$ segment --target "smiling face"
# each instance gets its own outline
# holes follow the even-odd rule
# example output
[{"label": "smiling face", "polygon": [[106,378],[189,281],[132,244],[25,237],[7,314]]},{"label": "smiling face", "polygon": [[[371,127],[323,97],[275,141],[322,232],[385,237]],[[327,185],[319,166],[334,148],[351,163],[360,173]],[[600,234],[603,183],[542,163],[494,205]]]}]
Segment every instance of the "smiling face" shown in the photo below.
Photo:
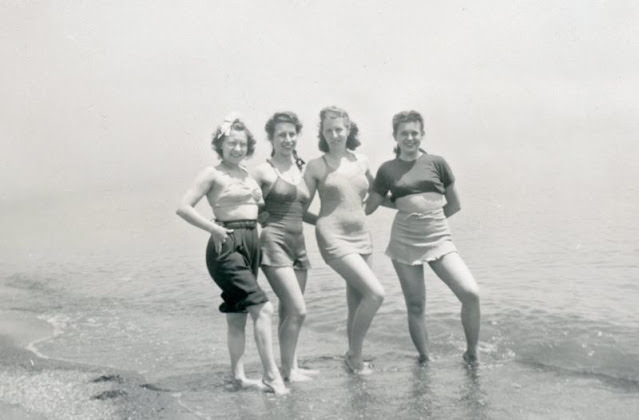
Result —
[{"label": "smiling face", "polygon": [[248,144],[248,140],[246,131],[235,130],[231,130],[228,136],[225,136],[222,146],[222,159],[230,163],[238,164],[247,156]]},{"label": "smiling face", "polygon": [[349,134],[349,130],[346,124],[345,119],[341,117],[335,118],[326,118],[322,123],[322,134],[328,145],[331,149],[335,147],[346,147],[346,142]]},{"label": "smiling face", "polygon": [[298,134],[296,127],[293,123],[282,122],[275,125],[272,138],[273,150],[274,155],[290,156],[296,147]]},{"label": "smiling face", "polygon": [[400,156],[413,157],[418,154],[424,132],[420,122],[416,121],[410,121],[406,122],[403,122],[399,124],[395,133],[394,136],[400,151]]}]

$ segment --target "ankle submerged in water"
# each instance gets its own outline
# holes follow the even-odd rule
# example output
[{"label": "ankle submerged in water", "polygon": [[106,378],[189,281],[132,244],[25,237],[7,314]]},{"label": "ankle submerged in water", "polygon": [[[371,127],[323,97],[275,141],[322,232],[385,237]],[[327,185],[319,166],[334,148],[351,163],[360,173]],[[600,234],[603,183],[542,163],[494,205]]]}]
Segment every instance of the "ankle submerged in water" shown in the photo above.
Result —
[{"label": "ankle submerged in water", "polygon": [[369,362],[362,361],[360,364],[356,364],[351,358],[350,354],[347,352],[344,357],[344,361],[346,366],[351,373],[358,375],[369,375],[373,373],[373,365]]},{"label": "ankle submerged in water", "polygon": [[304,382],[313,380],[313,378],[301,369],[295,369],[290,371],[289,375],[284,375],[283,378],[285,382]]},{"label": "ankle submerged in water", "polygon": [[475,365],[479,363],[479,359],[477,354],[466,351],[462,356],[465,363],[469,365]]},{"label": "ankle submerged in water", "polygon": [[262,379],[262,383],[264,387],[264,391],[267,392],[272,393],[276,395],[285,395],[290,393],[290,389],[287,388],[284,383],[281,379],[270,381],[265,380],[267,379]]},{"label": "ankle submerged in water", "polygon": [[234,388],[238,390],[243,389],[262,389],[263,387],[262,381],[258,379],[249,379],[245,377],[232,378],[232,384]]}]

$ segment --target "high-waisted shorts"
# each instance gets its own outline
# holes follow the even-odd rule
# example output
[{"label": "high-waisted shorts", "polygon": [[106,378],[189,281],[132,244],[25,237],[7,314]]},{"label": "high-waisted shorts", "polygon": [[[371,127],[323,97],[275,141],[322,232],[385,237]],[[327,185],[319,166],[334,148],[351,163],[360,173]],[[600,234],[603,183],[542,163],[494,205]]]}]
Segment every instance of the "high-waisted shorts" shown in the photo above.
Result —
[{"label": "high-waisted shorts", "polygon": [[294,270],[308,270],[311,266],[307,253],[303,233],[291,233],[277,227],[268,225],[262,229],[260,241],[262,250],[262,266],[279,267],[293,267]]},{"label": "high-waisted shorts", "polygon": [[392,226],[390,242],[386,250],[386,255],[398,262],[411,265],[417,265],[434,261],[457,250],[452,240],[447,220],[442,208],[421,213],[415,213],[397,212]]},{"label": "high-waisted shorts", "polygon": [[206,262],[209,273],[215,282],[222,290],[221,296],[223,301],[219,308],[222,313],[245,313],[247,307],[268,302],[267,296],[258,284],[257,279],[260,260],[260,246],[255,221],[251,220],[237,220],[239,221],[217,222],[225,227],[233,230],[223,244],[220,254],[216,252],[212,236],[209,240],[206,251]]}]

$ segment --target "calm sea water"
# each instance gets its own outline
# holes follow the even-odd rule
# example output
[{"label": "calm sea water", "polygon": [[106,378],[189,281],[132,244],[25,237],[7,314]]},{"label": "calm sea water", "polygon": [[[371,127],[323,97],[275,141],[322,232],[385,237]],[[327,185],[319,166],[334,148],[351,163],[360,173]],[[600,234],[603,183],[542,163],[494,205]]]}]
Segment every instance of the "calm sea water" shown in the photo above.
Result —
[{"label": "calm sea water", "polygon": [[[80,192],[3,203],[0,282],[2,310],[32,313],[55,326],[55,337],[34,344],[33,348],[46,357],[140,372],[148,382],[170,394],[195,418],[348,419],[352,418],[523,419],[633,419],[639,416],[639,258],[639,189],[620,180],[637,179],[638,169],[618,166],[613,159],[578,161],[566,169],[559,164],[539,165],[524,158],[506,168],[480,159],[457,166],[456,171],[464,209],[450,220],[457,246],[482,288],[481,365],[472,371],[461,364],[464,341],[459,319],[459,305],[450,291],[428,270],[426,277],[428,296],[427,314],[433,360],[427,367],[418,367],[407,330],[403,297],[389,260],[383,254],[393,213],[383,208],[369,218],[375,242],[374,267],[388,294],[365,343],[365,354],[373,360],[377,373],[362,379],[346,373],[340,356],[346,351],[344,283],[320,260],[311,226],[307,229],[307,242],[313,265],[307,291],[308,316],[298,350],[303,364],[322,371],[315,381],[292,385],[293,393],[283,399],[251,391],[232,391],[229,380],[224,317],[218,313],[219,292],[209,278],[204,263],[205,234],[183,223],[173,213],[184,186],[173,183],[144,191],[117,190]],[[259,375],[260,366],[249,330],[246,363],[251,376]],[[260,280],[275,301],[263,276]]]}]

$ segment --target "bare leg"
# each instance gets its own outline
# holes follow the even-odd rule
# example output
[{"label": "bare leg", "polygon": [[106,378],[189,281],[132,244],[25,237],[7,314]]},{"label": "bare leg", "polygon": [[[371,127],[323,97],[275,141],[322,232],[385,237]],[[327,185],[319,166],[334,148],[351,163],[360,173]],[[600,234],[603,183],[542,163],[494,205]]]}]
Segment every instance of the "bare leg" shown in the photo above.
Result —
[{"label": "bare leg", "polygon": [[450,253],[438,260],[430,263],[430,265],[435,272],[453,292],[462,304],[461,315],[461,319],[465,334],[467,343],[467,349],[464,355],[464,359],[468,362],[474,362],[478,360],[478,354],[477,350],[480,326],[480,307],[479,288],[472,274],[458,253]]},{"label": "bare leg", "polygon": [[358,254],[351,254],[339,259],[332,260],[329,265],[346,280],[347,286],[347,299],[349,307],[349,321],[348,325],[349,350],[347,354],[347,362],[354,371],[361,371],[364,366],[362,355],[363,341],[374,316],[381,305],[385,294],[383,287],[376,277],[368,263],[368,259]]},{"label": "bare leg", "polygon": [[233,382],[236,387],[243,388],[254,386],[259,386],[260,380],[249,380],[246,376],[242,359],[245,349],[245,330],[247,314],[243,313],[228,313],[226,316],[228,329],[227,332],[227,341],[231,362],[231,367],[233,378]]},{"label": "bare leg", "polygon": [[[312,376],[319,374],[318,370],[299,367],[298,362],[297,346],[295,352],[293,362],[292,373],[290,379],[292,381],[299,381],[311,379],[311,375]],[[306,270],[295,270],[295,274],[302,294],[304,294],[306,288],[308,271]],[[299,337],[298,340],[299,343]]]},{"label": "bare leg", "polygon": [[409,332],[412,340],[419,354],[419,362],[423,363],[429,360],[427,345],[428,339],[425,321],[426,291],[424,277],[423,265],[408,265],[392,260],[396,272],[400,281],[407,309]]},{"label": "bare leg", "polygon": [[272,340],[271,325],[273,310],[271,302],[266,302],[265,304],[253,305],[247,308],[254,322],[254,335],[258,352],[262,363],[264,372],[263,377],[263,382],[267,389],[277,394],[287,394],[289,391],[285,386],[276,365],[273,353]]},{"label": "bare leg", "polygon": [[[298,375],[292,375],[297,364],[296,357],[296,348],[299,336],[300,330],[306,316],[306,308],[302,291],[297,274],[291,267],[263,267],[263,270],[267,277],[271,286],[279,299],[279,326],[278,330],[283,377],[287,380],[297,380],[299,381],[311,379]],[[305,283],[306,271],[304,271],[304,281]]]},{"label": "bare leg", "polygon": [[362,296],[357,289],[351,286],[347,282],[346,287],[347,313],[347,324],[346,322],[347,332],[348,348],[351,349],[353,345],[351,340],[353,333],[353,323],[355,318],[355,314],[358,307],[362,299]]}]

